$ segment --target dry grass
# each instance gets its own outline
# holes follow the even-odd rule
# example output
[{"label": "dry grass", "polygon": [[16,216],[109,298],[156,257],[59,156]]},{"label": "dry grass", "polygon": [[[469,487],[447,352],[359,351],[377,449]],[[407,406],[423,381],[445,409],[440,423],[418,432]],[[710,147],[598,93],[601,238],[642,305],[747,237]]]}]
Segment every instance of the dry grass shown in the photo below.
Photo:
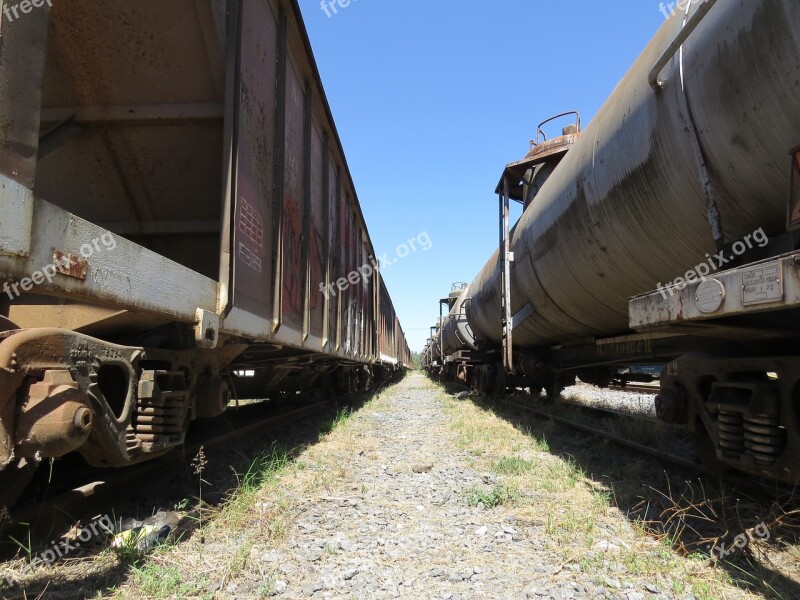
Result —
[{"label": "dry grass", "polygon": [[653,493],[649,504],[639,511],[644,515],[638,523],[641,528],[684,556],[708,557],[711,563],[727,570],[733,579],[743,585],[759,590],[768,597],[783,598],[795,596],[800,579],[800,509],[796,492],[779,493],[767,499],[734,488],[722,481],[705,482],[699,480],[681,483],[679,490],[667,485],[665,490],[650,488]]},{"label": "dry grass", "polygon": [[[236,477],[237,484],[224,502],[216,506],[206,505],[202,479],[205,475],[200,467],[194,471],[197,497],[182,504],[180,511],[189,510],[190,524],[179,537],[145,555],[114,552],[106,540],[98,540],[98,555],[62,560],[52,568],[38,568],[30,576],[18,576],[27,563],[22,559],[5,565],[10,575],[20,582],[11,592],[0,592],[1,597],[48,598],[87,597],[87,580],[96,591],[96,597],[143,598],[213,598],[247,567],[253,553],[281,546],[292,522],[308,498],[330,491],[338,480],[346,476],[343,459],[356,445],[368,452],[374,451],[374,443],[368,439],[355,439],[350,424],[351,410],[346,407],[318,426],[326,451],[321,451],[319,445],[294,449],[271,445],[245,464]],[[267,597],[273,592],[274,579],[270,573],[263,573],[263,584],[256,595]],[[380,394],[371,398],[367,406],[382,407]],[[51,582],[59,581],[55,591]]]},{"label": "dry grass", "polygon": [[[115,595],[119,598],[176,598],[187,597],[214,598],[217,590],[223,589],[246,568],[251,568],[251,556],[267,549],[281,548],[291,525],[308,499],[331,491],[339,480],[347,476],[344,459],[356,446],[369,452],[374,446],[368,438],[356,437],[350,422],[351,410],[343,409],[321,427],[324,449],[317,445],[290,453],[274,446],[265,450],[239,478],[239,485],[225,504],[213,514],[207,515],[204,536],[209,542],[202,544],[197,534],[177,547],[166,549],[150,558],[145,566],[134,570],[129,580]],[[270,597],[274,591],[275,573],[265,572],[261,574],[262,584],[257,592],[258,597]],[[379,394],[367,406],[380,407],[381,401]]]},{"label": "dry grass", "polygon": [[505,499],[503,510],[514,514],[519,522],[540,527],[546,535],[548,549],[561,554],[564,566],[577,565],[584,571],[598,573],[598,584],[604,584],[603,568],[612,563],[620,563],[628,573],[642,577],[645,581],[658,582],[661,588],[677,594],[693,593],[698,599],[737,598],[752,597],[748,593],[734,586],[725,570],[708,567],[707,561],[695,555],[682,555],[672,550],[669,543],[656,538],[634,524],[614,506],[614,493],[611,488],[590,478],[579,463],[569,455],[558,456],[551,451],[547,438],[556,439],[557,431],[544,424],[537,433],[503,419],[476,398],[460,401],[442,392],[442,400],[461,449],[470,455],[474,468],[497,475],[499,487],[517,491]]},{"label": "dry grass", "polygon": [[[613,492],[613,500],[637,528],[681,556],[701,561],[709,560],[713,567],[723,571],[732,583],[772,598],[800,597],[800,498],[795,490],[764,489],[756,492],[746,487],[749,482],[735,486],[712,477],[684,481],[679,475],[667,475],[646,462],[636,459],[626,464],[624,476],[612,465],[604,476]],[[673,452],[686,452],[691,456],[689,441],[680,429],[639,419],[604,418],[602,425],[609,431],[625,438]],[[576,421],[586,421],[587,416],[579,407],[566,403],[554,403],[547,408],[554,413]],[[532,398],[524,396],[515,399],[522,403],[529,403]],[[734,548],[735,543],[742,544],[743,548]],[[591,403],[592,397],[583,397]],[[591,461],[596,469],[597,461]]]}]

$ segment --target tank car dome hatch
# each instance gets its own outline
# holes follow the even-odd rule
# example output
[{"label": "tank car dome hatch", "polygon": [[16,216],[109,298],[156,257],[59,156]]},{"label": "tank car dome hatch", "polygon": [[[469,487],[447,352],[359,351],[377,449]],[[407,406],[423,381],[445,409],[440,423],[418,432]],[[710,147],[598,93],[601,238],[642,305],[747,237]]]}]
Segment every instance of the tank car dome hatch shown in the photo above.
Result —
[{"label": "tank car dome hatch", "polygon": [[[509,199],[522,203],[525,210],[528,207],[549,176],[581,135],[581,116],[576,110],[556,115],[538,124],[536,140],[530,140],[530,150],[522,160],[510,163],[506,166],[496,189],[498,195],[503,194],[507,187]],[[549,140],[543,130],[543,126],[553,121],[571,115],[575,115],[575,122],[562,129],[562,135]]]},{"label": "tank car dome hatch", "polygon": [[449,295],[450,298],[458,298],[461,294],[464,289],[468,287],[468,283],[464,282],[454,282],[451,287],[451,291]]},{"label": "tank car dome hatch", "polygon": [[452,284],[451,290],[446,298],[441,298],[439,302],[440,302],[440,306],[445,304],[448,308],[448,312],[452,309],[456,302],[462,294],[464,290],[468,287],[468,284],[464,282],[457,282]]}]

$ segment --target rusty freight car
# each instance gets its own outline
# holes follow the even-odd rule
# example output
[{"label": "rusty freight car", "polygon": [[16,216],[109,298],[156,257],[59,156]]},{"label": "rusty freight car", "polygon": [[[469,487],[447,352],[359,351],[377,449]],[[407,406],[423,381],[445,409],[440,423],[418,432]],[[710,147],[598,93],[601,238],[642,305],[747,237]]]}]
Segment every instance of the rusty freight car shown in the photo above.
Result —
[{"label": "rusty freight car", "polygon": [[321,294],[320,287],[370,262],[374,252],[296,0],[72,0],[51,6],[43,2],[0,26],[0,362],[0,462],[8,504],[40,460],[78,451],[91,466],[122,466],[157,456],[182,443],[190,420],[222,414],[234,389],[239,395],[263,397],[321,388],[338,393],[367,387],[410,366],[411,357],[390,298],[378,270],[335,294]]}]

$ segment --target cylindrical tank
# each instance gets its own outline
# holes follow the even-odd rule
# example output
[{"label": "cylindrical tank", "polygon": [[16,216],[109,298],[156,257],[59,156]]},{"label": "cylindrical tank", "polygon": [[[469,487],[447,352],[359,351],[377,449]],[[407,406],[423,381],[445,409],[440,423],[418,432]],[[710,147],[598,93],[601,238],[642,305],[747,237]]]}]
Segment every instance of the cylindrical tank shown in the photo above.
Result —
[{"label": "cylindrical tank", "polygon": [[465,286],[460,292],[448,315],[442,325],[441,333],[443,353],[449,355],[462,350],[475,350],[474,337],[466,317],[465,303],[469,295],[469,287]]},{"label": "cylindrical tank", "polygon": [[432,334],[430,346],[430,356],[431,362],[441,364],[441,360],[442,356],[441,351],[441,324],[439,321],[432,329],[434,330]]},{"label": "cylindrical tank", "polygon": [[[800,37],[800,3],[796,0],[719,0],[660,74],[663,86],[658,92],[648,82],[648,73],[686,23],[683,13],[667,20],[527,209],[512,234],[511,308],[514,314],[531,304],[532,314],[514,329],[514,345],[531,347],[587,335],[610,335],[628,330],[628,298],[680,276],[718,251],[711,222],[715,203],[726,241],[738,240],[762,227],[767,234],[784,231],[788,180],[787,153],[800,143]],[[477,339],[501,341],[500,263],[497,251],[473,282],[466,315]]]}]

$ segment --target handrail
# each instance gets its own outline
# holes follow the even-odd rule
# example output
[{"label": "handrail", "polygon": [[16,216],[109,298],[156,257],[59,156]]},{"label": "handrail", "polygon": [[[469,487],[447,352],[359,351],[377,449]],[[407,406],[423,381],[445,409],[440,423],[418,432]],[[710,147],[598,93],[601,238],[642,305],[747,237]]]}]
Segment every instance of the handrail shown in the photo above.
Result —
[{"label": "handrail", "polygon": [[581,114],[577,111],[569,111],[556,115],[544,121],[538,125],[537,130],[537,138],[535,144],[532,141],[532,146],[538,145],[540,143],[540,138],[545,138],[541,141],[547,141],[547,137],[542,130],[542,126],[550,122],[563,117],[571,115],[576,115],[577,121],[577,129],[579,133],[581,130]]},{"label": "handrail", "polygon": [[661,56],[656,62],[651,69],[648,76],[648,81],[651,87],[656,90],[661,89],[662,85],[658,77],[660,73],[696,29],[700,23],[717,2],[717,0],[706,0],[689,19],[679,33]]}]

